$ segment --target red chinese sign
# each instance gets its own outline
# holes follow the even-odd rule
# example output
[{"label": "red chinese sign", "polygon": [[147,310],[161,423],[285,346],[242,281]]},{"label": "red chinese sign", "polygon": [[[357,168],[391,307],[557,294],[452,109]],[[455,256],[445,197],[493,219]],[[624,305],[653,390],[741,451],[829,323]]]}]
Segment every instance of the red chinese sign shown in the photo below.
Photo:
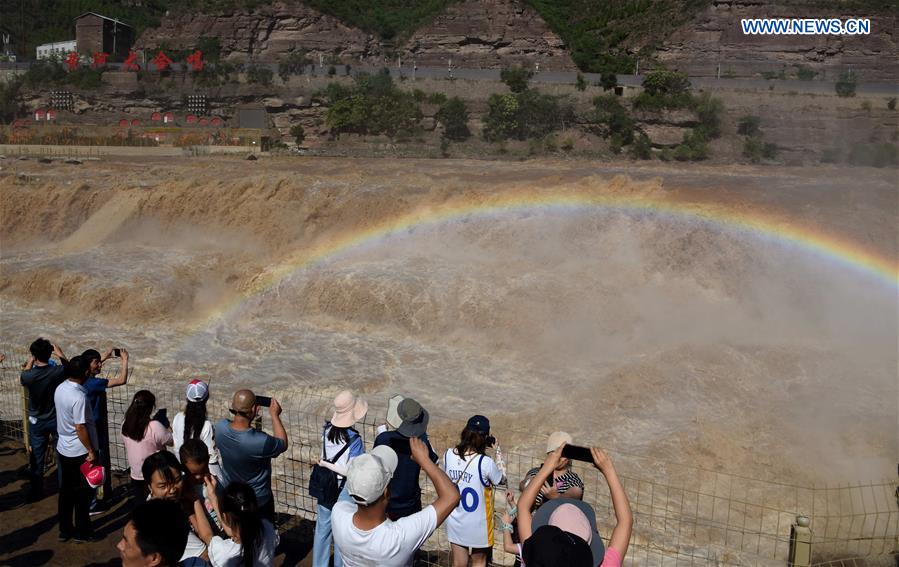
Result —
[{"label": "red chinese sign", "polygon": [[136,63],[137,58],[137,54],[133,51],[129,51],[129,55],[125,60],[123,64],[125,70],[135,72],[140,70],[140,65]]},{"label": "red chinese sign", "polygon": [[69,70],[69,71],[73,71],[78,68],[79,62],[79,55],[75,52],[70,52],[67,56],[65,62]]},{"label": "red chinese sign", "polygon": [[202,51],[196,50],[193,54],[189,55],[186,60],[189,65],[191,66],[192,70],[197,72],[202,71],[204,67],[204,63],[202,59]]},{"label": "red chinese sign", "polygon": [[172,64],[172,60],[167,57],[161,50],[152,60],[157,70],[161,72],[165,70]]},{"label": "red chinese sign", "polygon": [[105,66],[108,58],[109,54],[104,52],[98,52],[93,55],[92,67],[96,69],[96,68]]}]

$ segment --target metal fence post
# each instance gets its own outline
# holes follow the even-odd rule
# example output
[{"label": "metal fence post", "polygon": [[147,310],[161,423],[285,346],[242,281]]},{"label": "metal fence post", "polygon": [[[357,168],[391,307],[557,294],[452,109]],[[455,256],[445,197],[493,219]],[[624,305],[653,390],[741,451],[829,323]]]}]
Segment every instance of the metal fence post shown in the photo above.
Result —
[{"label": "metal fence post", "polygon": [[23,434],[23,442],[27,453],[30,454],[31,450],[29,439],[30,439],[30,423],[28,415],[29,393],[28,389],[23,386],[21,389],[22,412]]},{"label": "metal fence post", "polygon": [[101,465],[105,468],[104,482],[99,495],[98,499],[105,502],[111,500],[112,492],[111,457],[110,453],[108,412],[107,401],[107,395],[105,391],[100,394],[100,412],[99,419],[100,423],[96,424],[98,435],[98,442],[101,455]]},{"label": "metal fence post", "polygon": [[812,533],[810,529],[810,521],[808,517],[799,515],[791,526],[790,543],[788,559],[788,564],[792,567],[809,567],[811,563],[811,547]]}]

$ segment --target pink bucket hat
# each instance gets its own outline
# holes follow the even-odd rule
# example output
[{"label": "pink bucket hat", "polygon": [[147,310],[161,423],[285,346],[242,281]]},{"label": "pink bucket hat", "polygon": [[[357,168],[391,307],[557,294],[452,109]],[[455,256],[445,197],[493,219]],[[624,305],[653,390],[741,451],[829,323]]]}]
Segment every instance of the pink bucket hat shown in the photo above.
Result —
[{"label": "pink bucket hat", "polygon": [[364,418],[367,412],[368,404],[364,399],[358,398],[349,390],[344,390],[337,394],[334,400],[335,411],[331,419],[331,425],[338,427],[350,427],[360,420]]}]

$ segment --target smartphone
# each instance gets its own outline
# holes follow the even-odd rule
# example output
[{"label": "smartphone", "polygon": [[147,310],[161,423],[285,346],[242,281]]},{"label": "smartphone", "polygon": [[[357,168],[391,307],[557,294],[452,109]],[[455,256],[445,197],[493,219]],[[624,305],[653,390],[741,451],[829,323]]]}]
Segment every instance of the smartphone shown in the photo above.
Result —
[{"label": "smartphone", "polygon": [[411,455],[411,447],[409,439],[399,439],[395,438],[390,440],[389,446],[398,454]]},{"label": "smartphone", "polygon": [[114,348],[112,353],[113,357],[121,357],[121,350],[118,348]]},{"label": "smartphone", "polygon": [[592,452],[589,447],[584,447],[573,445],[565,445],[562,452],[562,456],[569,459],[591,463],[593,462]]},{"label": "smartphone", "polygon": [[496,444],[496,438],[493,436],[487,436],[486,441],[486,447],[491,448]]},{"label": "smartphone", "polygon": [[256,395],[256,405],[263,407],[270,407],[272,399],[271,397],[261,396]]}]

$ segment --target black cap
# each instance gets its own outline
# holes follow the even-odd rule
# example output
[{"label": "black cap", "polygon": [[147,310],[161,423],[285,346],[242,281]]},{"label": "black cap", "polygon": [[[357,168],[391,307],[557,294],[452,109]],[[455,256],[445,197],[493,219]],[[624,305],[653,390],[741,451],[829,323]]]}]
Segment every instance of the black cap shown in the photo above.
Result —
[{"label": "black cap", "polygon": [[584,540],[573,534],[566,532],[555,526],[545,525],[537,529],[524,543],[522,550],[522,561],[529,567],[596,567],[593,562],[593,555],[589,546]]},{"label": "black cap", "polygon": [[466,428],[485,435],[489,434],[490,430],[490,424],[487,417],[480,415],[473,415],[467,422]]}]

